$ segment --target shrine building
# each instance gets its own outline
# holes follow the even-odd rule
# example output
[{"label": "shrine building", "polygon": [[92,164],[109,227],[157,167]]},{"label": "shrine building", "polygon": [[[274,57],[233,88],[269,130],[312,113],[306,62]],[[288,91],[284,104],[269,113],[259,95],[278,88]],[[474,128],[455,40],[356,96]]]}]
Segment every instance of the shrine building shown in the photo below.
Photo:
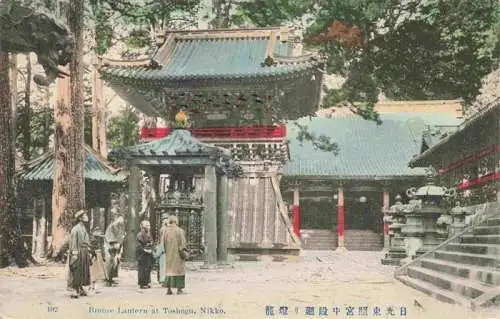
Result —
[{"label": "shrine building", "polygon": [[[165,42],[151,59],[132,61],[102,60],[101,76],[119,95],[146,115],[166,120],[168,127],[140,129],[142,140],[171,145],[170,135],[182,136],[197,145],[209,145],[229,150],[232,158],[243,168],[243,176],[228,179],[227,209],[223,204],[216,207],[218,214],[201,212],[202,216],[224,220],[227,213],[227,249],[229,253],[242,255],[267,253],[296,254],[302,248],[325,249],[382,249],[387,228],[382,225],[383,212],[397,193],[404,193],[407,187],[422,185],[425,175],[423,169],[411,169],[406,166],[413,154],[420,152],[422,132],[429,126],[447,130],[458,125],[456,110],[459,104],[455,101],[380,103],[378,107],[384,124],[378,126],[355,115],[328,118],[320,117],[311,120],[305,117],[318,111],[325,63],[314,53],[304,53],[296,45],[296,38],[288,28],[264,28],[258,29],[208,30],[170,32]],[[180,175],[171,170],[149,169],[160,199],[158,206],[167,208],[175,197],[190,198],[189,193],[203,194],[206,169],[183,170]],[[316,150],[308,142],[298,143],[296,120],[318,135],[325,134],[340,145],[339,155]],[[189,119],[189,136],[172,131],[178,113],[186,114]],[[158,160],[163,155],[151,144],[134,155]],[[211,247],[226,247],[218,220],[216,241]],[[190,211],[186,207],[173,210],[178,214],[185,214],[183,228],[187,227]],[[192,245],[201,245],[207,235],[197,236]],[[443,108],[453,110],[444,113]]]},{"label": "shrine building", "polygon": [[467,116],[454,132],[445,136],[431,129],[426,130],[423,135],[421,152],[411,160],[410,167],[419,167],[432,165],[437,171],[437,182],[442,186],[454,188],[458,191],[458,199],[466,206],[476,205],[482,203],[500,201],[500,103],[497,99],[488,104],[483,105]]},{"label": "shrine building", "polygon": [[460,101],[389,101],[377,103],[376,108],[382,120],[381,125],[363,119],[358,115],[338,109],[333,114],[326,109],[318,112],[320,116],[311,118],[302,118],[296,122],[300,125],[307,125],[308,131],[318,136],[325,135],[338,144],[338,155],[318,149],[310,142],[297,140],[300,130],[295,123],[290,123],[287,128],[290,152],[290,159],[283,168],[281,190],[293,213],[295,231],[301,233],[303,248],[315,250],[381,250],[388,245],[388,226],[383,224],[383,212],[393,204],[395,196],[399,194],[406,198],[406,189],[425,184],[425,168],[408,168],[408,161],[421,150],[421,135],[427,129],[438,130],[442,133],[454,131],[460,122],[461,110]]},{"label": "shrine building", "polygon": [[[301,244],[293,228],[279,188],[279,173],[289,154],[286,142],[286,126],[274,124],[282,120],[294,120],[317,111],[319,103],[324,62],[315,54],[305,54],[296,46],[297,39],[288,28],[264,28],[257,29],[205,30],[172,32],[167,35],[164,43],[150,59],[135,61],[123,61],[103,60],[100,72],[102,79],[120,96],[147,116],[161,118],[168,123],[169,128],[143,128],[141,134],[144,139],[167,139],[171,133],[176,114],[181,111],[189,117],[189,134],[179,134],[195,143],[208,144],[229,150],[232,157],[242,167],[244,174],[238,178],[230,178],[228,182],[228,251],[232,253],[287,253],[298,254]],[[205,179],[202,168],[190,171],[185,169],[179,177],[170,170],[150,170],[158,196],[168,202],[179,193],[200,193]],[[219,227],[217,236],[219,245],[224,244]],[[160,160],[162,154],[158,152],[152,161]],[[202,213],[202,220],[206,223],[206,217],[214,215]],[[151,155],[151,147],[142,152]],[[185,206],[185,214],[192,214]],[[137,192],[132,192],[130,196],[138,196]],[[226,209],[219,205],[217,210]],[[134,197],[131,202],[140,200]],[[180,208],[177,213],[184,214]]]}]

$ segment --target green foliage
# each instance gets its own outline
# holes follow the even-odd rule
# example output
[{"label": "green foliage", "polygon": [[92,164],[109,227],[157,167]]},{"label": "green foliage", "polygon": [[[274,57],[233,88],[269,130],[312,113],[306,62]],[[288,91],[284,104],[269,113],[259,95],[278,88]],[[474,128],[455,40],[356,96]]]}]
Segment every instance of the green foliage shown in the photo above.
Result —
[{"label": "green foliage", "polygon": [[108,50],[112,44],[112,40],[114,36],[113,27],[111,17],[113,16],[114,12],[106,8],[104,0],[91,0],[89,1],[91,12],[91,17],[95,26],[95,35],[96,47],[94,48],[95,52],[99,55],[104,55]]},{"label": "green foliage", "polygon": [[366,0],[350,1],[324,2],[325,7],[318,13],[316,21],[309,31],[309,35],[316,35],[324,31],[335,21],[342,21],[347,25],[360,27],[364,38],[364,45],[360,48],[346,49],[341,47],[341,43],[328,42],[320,44],[318,48],[328,56],[328,73],[339,73],[347,77],[347,81],[336,95],[330,95],[329,103],[342,102],[341,100],[366,102],[370,104],[374,103],[379,92],[383,92],[391,98],[398,99],[426,99],[461,98],[470,102],[478,93],[482,77],[489,73],[492,67],[492,58],[483,52],[487,46],[487,32],[491,30],[494,24],[494,12],[499,3],[489,0],[438,0],[428,1],[422,5],[416,1],[410,1],[403,5],[398,1],[389,0],[371,1]]},{"label": "green foliage", "polygon": [[[500,2],[491,0],[433,0],[425,1],[371,0],[301,1],[289,0],[269,1],[264,0],[239,4],[237,20],[248,21],[258,26],[280,25],[310,16],[313,22],[306,31],[305,38],[311,48],[317,50],[325,56],[327,73],[341,76],[346,79],[341,88],[327,91],[322,104],[326,106],[347,105],[353,107],[363,118],[382,123],[374,108],[380,93],[397,100],[414,100],[462,98],[468,104],[479,92],[482,78],[498,66],[500,47]],[[328,38],[329,29],[334,22],[340,22],[348,28],[360,28],[361,40],[359,46],[346,46],[344,41],[334,38]],[[302,137],[314,141],[320,141],[314,134],[304,133]],[[304,126],[301,131],[308,131]]]},{"label": "green foliage", "polygon": [[[16,149],[22,152],[25,159],[30,159],[37,156],[47,150],[49,147],[50,140],[54,132],[53,129],[53,109],[48,105],[40,105],[32,100],[30,108],[18,107],[16,137]],[[26,125],[29,125],[28,130],[26,129]],[[25,114],[27,110],[30,114]],[[25,124],[27,120],[29,123]]]},{"label": "green foliage", "polygon": [[240,3],[238,8],[236,8],[236,13],[232,15],[231,20],[233,24],[241,25],[245,22],[251,23],[259,27],[278,26],[291,21],[302,16],[310,10],[313,3],[315,2],[308,0],[296,0],[292,1],[288,0],[257,0]]},{"label": "green foliage", "polygon": [[130,48],[134,49],[143,48],[147,47],[151,45],[151,38],[148,31],[144,30],[132,30],[130,34],[125,41],[125,44]]},{"label": "green foliage", "polygon": [[297,136],[297,140],[302,144],[302,142],[307,141],[312,143],[314,149],[333,153],[337,156],[339,149],[337,143],[332,142],[328,136],[324,135],[317,135],[314,133],[308,131],[308,127],[306,125],[302,125],[296,122],[294,124],[299,130]]},{"label": "green foliage", "polygon": [[122,111],[118,116],[111,117],[108,122],[107,128],[108,128],[107,134],[108,142],[112,150],[113,149],[118,149],[129,146],[137,144],[139,141],[139,118],[132,107],[129,106]]}]

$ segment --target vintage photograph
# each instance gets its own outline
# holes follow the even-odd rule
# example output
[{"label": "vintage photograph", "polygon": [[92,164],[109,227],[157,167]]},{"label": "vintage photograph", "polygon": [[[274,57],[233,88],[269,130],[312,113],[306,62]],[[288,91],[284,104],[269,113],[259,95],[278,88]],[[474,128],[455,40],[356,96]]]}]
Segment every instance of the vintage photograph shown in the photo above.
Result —
[{"label": "vintage photograph", "polygon": [[0,319],[161,318],[348,318],[500,319],[500,0],[0,0]]}]

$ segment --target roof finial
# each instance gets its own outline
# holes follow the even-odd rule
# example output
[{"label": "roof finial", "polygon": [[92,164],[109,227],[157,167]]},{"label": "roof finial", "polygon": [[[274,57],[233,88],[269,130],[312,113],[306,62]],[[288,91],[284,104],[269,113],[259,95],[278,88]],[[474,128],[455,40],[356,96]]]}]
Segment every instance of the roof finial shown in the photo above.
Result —
[{"label": "roof finial", "polygon": [[189,127],[189,119],[188,115],[184,112],[184,109],[182,109],[176,114],[175,119],[175,128],[180,129],[185,129]]}]

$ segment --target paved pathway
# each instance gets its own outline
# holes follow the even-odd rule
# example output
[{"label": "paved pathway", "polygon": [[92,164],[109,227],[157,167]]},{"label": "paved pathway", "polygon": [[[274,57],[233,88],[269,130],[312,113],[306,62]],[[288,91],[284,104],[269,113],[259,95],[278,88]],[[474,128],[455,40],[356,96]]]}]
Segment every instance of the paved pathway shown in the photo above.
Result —
[{"label": "paved pathway", "polygon": [[[0,270],[0,318],[66,318],[235,318],[355,318],[499,318],[491,312],[473,313],[464,308],[441,303],[396,281],[392,275],[394,267],[380,265],[381,252],[349,252],[343,253],[307,251],[295,261],[281,262],[247,262],[235,263],[232,267],[209,271],[199,270],[196,264],[190,264],[187,276],[187,294],[166,296],[165,290],[157,285],[148,290],[139,290],[136,284],[136,273],[131,270],[121,270],[120,286],[111,288],[103,287],[99,293],[75,300],[69,298],[69,292],[65,290],[64,269],[61,265],[49,265],[24,269],[8,268]],[[282,306],[288,307],[288,315],[279,314]],[[424,308],[414,306],[416,299]],[[315,315],[306,315],[309,310]]]}]

